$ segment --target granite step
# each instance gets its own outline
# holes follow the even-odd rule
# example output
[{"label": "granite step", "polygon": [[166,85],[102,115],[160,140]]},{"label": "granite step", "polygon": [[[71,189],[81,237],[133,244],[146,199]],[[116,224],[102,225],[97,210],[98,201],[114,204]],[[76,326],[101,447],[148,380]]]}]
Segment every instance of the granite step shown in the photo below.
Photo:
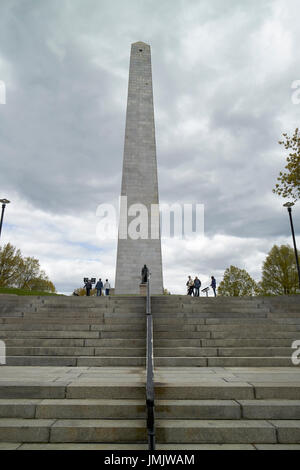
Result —
[{"label": "granite step", "polygon": [[[196,339],[185,338],[187,339],[154,339],[154,347],[166,348],[187,347],[202,347],[215,348],[242,347],[284,347],[291,348],[291,339],[254,339],[250,338],[242,339]],[[93,345],[93,342],[99,340],[87,340],[89,345]]]},{"label": "granite step", "polygon": [[1,329],[0,334],[0,338],[4,340],[6,339],[11,340],[11,338],[18,339],[60,339],[95,339],[99,338],[99,331],[79,330],[72,331],[70,330],[41,330],[21,330],[17,331],[9,329]]},{"label": "granite step", "polygon": [[8,381],[0,383],[0,400],[13,400],[17,399],[35,401],[31,406],[37,406],[41,399],[71,399],[85,399],[132,400],[144,400],[145,390],[144,384],[139,382],[132,382],[128,384],[124,383],[119,383],[121,379],[115,378],[111,374],[100,383],[96,380],[81,383],[71,378],[65,382],[46,382],[42,380],[37,380],[26,383],[23,381]]},{"label": "granite step", "polygon": [[101,356],[80,356],[76,357],[72,356],[6,356],[6,366],[40,366],[47,367],[45,366],[67,367],[116,367],[120,366],[124,367],[127,366],[132,367],[134,366],[145,367],[146,362],[145,355],[141,357],[137,356]]},{"label": "granite step", "polygon": [[262,339],[245,338],[239,339],[233,338],[235,339],[201,339],[201,346],[206,347],[219,347],[223,348],[234,347],[282,347],[291,348],[291,339],[285,338],[287,339],[274,338]]},{"label": "granite step", "polygon": [[52,331],[81,331],[113,331],[128,332],[132,331],[145,332],[145,321],[143,325],[114,324],[98,324],[91,322],[86,324],[78,323],[79,324],[73,323],[56,322],[54,323],[45,321],[37,324],[29,322],[25,322],[19,323],[7,323],[0,326],[0,332],[5,331],[12,331],[17,329],[17,331],[45,331],[43,332]]},{"label": "granite step", "polygon": [[[30,419],[0,418],[0,440],[7,442],[41,443],[45,442],[56,443],[66,443],[70,442],[89,443],[110,443],[114,442],[123,443],[147,443],[147,435],[144,420],[136,420],[92,419],[80,420],[74,419],[68,420]],[[273,420],[269,422],[265,420],[177,420],[157,419],[156,424],[156,438],[159,443],[165,443],[234,444],[238,443],[245,444],[259,443],[266,444],[289,443],[300,443],[300,423],[294,420],[281,421]]]},{"label": "granite step", "polygon": [[49,347],[12,347],[8,346],[6,349],[7,356],[69,356],[73,357],[86,356],[120,356],[118,357],[127,356],[145,356],[146,348],[145,350],[145,344],[143,348],[133,347],[122,348],[110,347],[96,347],[96,348],[84,346],[85,347],[61,347],[57,346]]},{"label": "granite step", "polygon": [[0,418],[62,419],[145,419],[146,415],[146,409],[145,400],[97,399],[9,399],[0,399]]},{"label": "granite step", "polygon": [[177,356],[166,357],[168,356],[154,357],[154,363],[155,367],[289,367],[293,366],[291,359],[291,357],[234,357],[207,357],[203,356],[187,357],[185,355],[181,357]]},{"label": "granite step", "polygon": [[[49,338],[51,339],[45,338],[33,338],[25,338],[5,339],[5,343],[7,348],[15,348],[13,347],[20,348],[27,347],[31,348],[34,347],[41,348],[46,347],[44,348],[63,347],[85,347],[85,338]],[[0,338],[4,339],[4,337],[0,334]]]},{"label": "granite step", "polygon": [[260,443],[277,443],[276,429],[274,425],[264,420],[178,420],[156,420],[156,438],[159,443],[205,443],[226,444],[233,443],[252,444],[253,442]]},{"label": "granite step", "polygon": [[11,442],[35,442],[39,443],[46,442],[95,442],[146,443],[147,441],[147,434],[145,426],[145,421],[141,419],[137,420],[116,420],[112,419],[104,420],[96,420],[92,419],[80,420],[64,420],[30,419],[0,418],[0,441]]},{"label": "granite step", "polygon": [[55,443],[57,444],[49,443],[37,444],[33,443],[29,444],[23,443],[2,443],[2,448],[0,442],[0,450],[36,450],[41,451],[50,450],[54,450],[58,451],[63,450],[67,450],[71,451],[78,450],[86,450],[90,451],[101,450],[110,450],[114,451],[118,450],[123,451],[148,450],[148,443],[140,444],[132,444],[116,443],[110,444],[100,443],[78,443],[74,444],[70,443]]}]

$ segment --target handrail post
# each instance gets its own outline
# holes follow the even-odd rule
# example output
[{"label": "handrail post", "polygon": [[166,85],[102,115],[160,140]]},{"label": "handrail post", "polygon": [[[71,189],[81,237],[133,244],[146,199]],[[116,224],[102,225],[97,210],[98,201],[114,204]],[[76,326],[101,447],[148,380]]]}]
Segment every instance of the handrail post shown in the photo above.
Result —
[{"label": "handrail post", "polygon": [[154,399],[153,364],[153,322],[151,309],[150,280],[151,274],[148,269],[147,274],[147,290],[146,307],[147,335],[146,342],[147,340],[146,363],[147,380],[146,385],[146,396],[147,418],[148,447],[149,451],[155,450],[155,424],[154,403]]},{"label": "handrail post", "polygon": [[147,289],[146,312],[147,315],[151,315],[151,304],[150,287],[150,282],[151,274],[148,268],[147,275]]}]

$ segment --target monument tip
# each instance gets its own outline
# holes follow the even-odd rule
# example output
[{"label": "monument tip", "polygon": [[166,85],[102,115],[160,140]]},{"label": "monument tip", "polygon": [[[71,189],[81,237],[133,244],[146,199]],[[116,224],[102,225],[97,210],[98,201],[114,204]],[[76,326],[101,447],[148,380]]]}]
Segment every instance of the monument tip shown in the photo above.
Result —
[{"label": "monument tip", "polygon": [[139,41],[132,43],[132,46],[138,45],[141,46],[148,46],[149,48],[149,44],[146,43],[142,41]]}]

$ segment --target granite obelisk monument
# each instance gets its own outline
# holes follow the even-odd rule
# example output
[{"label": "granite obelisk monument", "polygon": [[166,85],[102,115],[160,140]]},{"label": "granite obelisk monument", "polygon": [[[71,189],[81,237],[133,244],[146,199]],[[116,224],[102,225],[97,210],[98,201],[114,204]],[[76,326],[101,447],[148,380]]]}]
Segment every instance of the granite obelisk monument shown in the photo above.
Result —
[{"label": "granite obelisk monument", "polygon": [[141,270],[145,263],[151,272],[151,294],[163,294],[161,243],[159,212],[159,205],[155,132],[150,46],[142,42],[135,42],[131,47],[127,108],[121,195],[115,289],[116,294],[140,294]]}]

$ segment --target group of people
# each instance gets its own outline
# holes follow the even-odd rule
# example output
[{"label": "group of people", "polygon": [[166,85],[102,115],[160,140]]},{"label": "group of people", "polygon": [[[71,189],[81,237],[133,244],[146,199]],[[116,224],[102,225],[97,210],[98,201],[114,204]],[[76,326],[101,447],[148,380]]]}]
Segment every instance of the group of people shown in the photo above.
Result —
[{"label": "group of people", "polygon": [[[200,296],[200,291],[201,283],[200,279],[196,276],[194,280],[189,276],[188,275],[188,280],[186,284],[187,288],[187,295],[192,295],[196,297]],[[216,280],[213,275],[212,277],[211,275],[211,282],[210,286],[214,293],[215,298],[216,296]]]},{"label": "group of people", "polygon": [[98,282],[97,282],[95,287],[97,291],[97,296],[101,296],[102,295],[102,291],[104,291],[106,296],[108,296],[110,292],[110,289],[111,287],[109,282],[107,278],[105,282],[105,283],[102,282],[101,278],[99,278]]},{"label": "group of people", "polygon": [[[186,284],[187,288],[187,295],[198,297],[200,296],[200,291],[201,283],[200,279],[196,276],[194,280],[188,275],[188,280]],[[108,279],[105,280],[105,284],[100,277],[95,286],[97,296],[101,296],[104,295],[109,296],[111,287]],[[90,292],[92,288],[92,282],[89,280],[87,280],[84,286],[86,290],[86,295],[90,297]],[[216,296],[216,279],[211,275],[211,282],[210,286],[214,293],[215,298]],[[145,282],[143,276],[142,278],[143,282]],[[144,268],[147,269],[145,264]],[[91,281],[95,282],[94,280]],[[147,272],[148,274],[148,269]]]},{"label": "group of people", "polygon": [[[104,284],[103,283],[100,277],[95,286],[97,293],[96,295],[99,296],[105,295],[101,292],[105,292],[106,297],[107,296],[109,295],[111,286],[107,278]],[[90,296],[90,292],[92,288],[92,283],[89,279],[85,284],[86,294],[88,296]]]}]

